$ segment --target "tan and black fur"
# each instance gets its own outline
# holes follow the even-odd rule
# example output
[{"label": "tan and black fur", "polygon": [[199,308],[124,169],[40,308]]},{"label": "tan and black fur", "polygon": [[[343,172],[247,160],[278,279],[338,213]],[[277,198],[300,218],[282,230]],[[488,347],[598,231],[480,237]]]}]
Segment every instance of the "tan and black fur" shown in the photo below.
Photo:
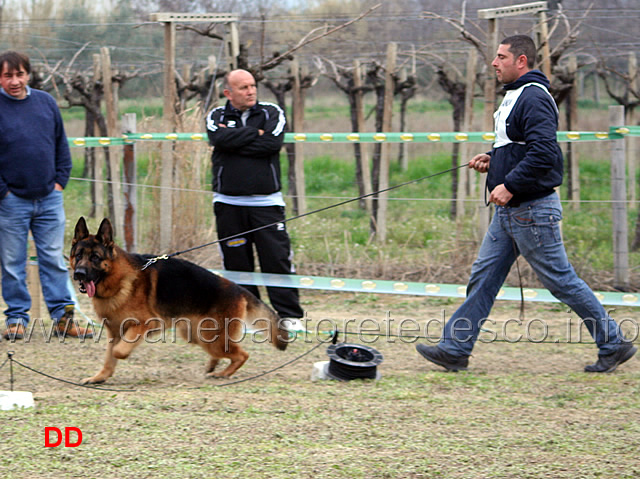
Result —
[{"label": "tan and black fur", "polygon": [[[210,356],[206,372],[208,377],[230,377],[247,361],[249,355],[236,341],[242,334],[243,322],[262,329],[277,349],[284,350],[288,343],[288,332],[282,327],[275,311],[242,287],[188,261],[172,258],[159,260],[142,269],[151,256],[129,254],[114,243],[112,225],[108,219],[104,218],[95,236],[90,233],[82,216],[77,223],[70,253],[70,262],[74,278],[79,284],[80,291],[90,295],[98,318],[104,321],[108,342],[104,365],[96,375],[82,380],[84,384],[104,382],[113,375],[118,359],[126,359],[131,353],[152,331],[175,327],[186,341],[200,345]],[[219,373],[214,372],[219,360],[224,358],[230,359],[230,364]]]}]

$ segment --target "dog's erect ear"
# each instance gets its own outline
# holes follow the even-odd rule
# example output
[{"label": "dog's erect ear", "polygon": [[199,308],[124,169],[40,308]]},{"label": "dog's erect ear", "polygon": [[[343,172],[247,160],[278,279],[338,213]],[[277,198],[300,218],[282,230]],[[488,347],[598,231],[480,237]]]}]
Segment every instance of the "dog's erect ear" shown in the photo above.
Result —
[{"label": "dog's erect ear", "polygon": [[74,245],[78,242],[89,236],[89,231],[86,224],[84,217],[80,217],[75,227],[74,237],[72,241],[72,245]]},{"label": "dog's erect ear", "polygon": [[108,218],[104,218],[101,223],[98,231],[96,235],[96,239],[106,247],[109,248],[113,246],[113,229],[111,224]]}]

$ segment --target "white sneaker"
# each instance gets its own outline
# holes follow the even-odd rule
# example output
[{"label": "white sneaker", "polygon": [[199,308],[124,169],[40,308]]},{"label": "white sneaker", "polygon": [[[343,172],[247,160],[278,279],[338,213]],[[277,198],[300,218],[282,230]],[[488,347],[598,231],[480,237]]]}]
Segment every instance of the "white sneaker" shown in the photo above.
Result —
[{"label": "white sneaker", "polygon": [[281,326],[285,329],[291,332],[303,332],[307,331],[303,324],[299,318],[281,318]]}]

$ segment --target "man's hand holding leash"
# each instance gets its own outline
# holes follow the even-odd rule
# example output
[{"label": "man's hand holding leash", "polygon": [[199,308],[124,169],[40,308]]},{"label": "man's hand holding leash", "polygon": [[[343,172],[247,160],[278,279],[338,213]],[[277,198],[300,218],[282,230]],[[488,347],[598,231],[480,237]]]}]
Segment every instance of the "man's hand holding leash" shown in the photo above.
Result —
[{"label": "man's hand holding leash", "polygon": [[[504,184],[500,184],[491,191],[489,198],[489,202],[493,203],[500,206],[504,206],[510,201],[513,196],[513,194],[507,190]],[[484,173],[488,172],[491,156],[485,153],[474,156],[469,163],[469,167],[481,173]]]},{"label": "man's hand holding leash", "polygon": [[487,153],[483,153],[474,156],[469,163],[469,168],[475,169],[477,171],[481,173],[485,173],[488,171],[491,157]]}]

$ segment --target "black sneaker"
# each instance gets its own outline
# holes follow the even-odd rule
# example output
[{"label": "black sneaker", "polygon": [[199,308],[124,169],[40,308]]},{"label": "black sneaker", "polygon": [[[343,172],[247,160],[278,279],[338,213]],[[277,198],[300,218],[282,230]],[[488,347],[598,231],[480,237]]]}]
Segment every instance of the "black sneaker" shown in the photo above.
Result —
[{"label": "black sneaker", "polygon": [[619,365],[627,361],[637,352],[637,348],[630,342],[626,342],[621,345],[617,351],[608,355],[599,355],[596,363],[585,366],[584,371],[592,373],[609,373],[614,371],[617,367]]},{"label": "black sneaker", "polygon": [[450,354],[435,346],[428,346],[424,344],[417,344],[416,349],[424,358],[450,371],[455,371],[467,370],[468,364],[468,356],[455,356]]}]

